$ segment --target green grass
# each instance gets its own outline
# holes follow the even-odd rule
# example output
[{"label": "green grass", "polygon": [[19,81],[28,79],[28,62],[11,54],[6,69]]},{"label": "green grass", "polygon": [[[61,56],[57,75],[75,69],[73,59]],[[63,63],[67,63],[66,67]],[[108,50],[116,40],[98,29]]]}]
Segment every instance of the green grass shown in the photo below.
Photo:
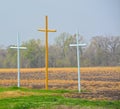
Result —
[{"label": "green grass", "polygon": [[[33,89],[21,88],[14,87],[6,88],[0,87],[0,92],[1,94],[5,92],[12,91],[20,93],[20,92],[24,92],[25,96],[14,96],[14,94],[9,97],[1,98],[0,96],[0,109],[120,109],[120,101],[93,101],[81,99],[73,98],[67,98],[63,96],[66,93],[72,93],[76,91],[62,90],[37,90]],[[32,94],[27,95],[27,93],[29,93],[32,92]]]}]

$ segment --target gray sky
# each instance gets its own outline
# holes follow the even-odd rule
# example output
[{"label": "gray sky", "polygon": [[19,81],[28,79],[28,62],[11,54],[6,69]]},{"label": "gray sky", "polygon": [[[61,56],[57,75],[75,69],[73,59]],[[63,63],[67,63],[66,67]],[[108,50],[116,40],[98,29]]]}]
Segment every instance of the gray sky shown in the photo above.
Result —
[{"label": "gray sky", "polygon": [[27,41],[30,39],[36,39],[40,38],[43,42],[44,40],[44,33],[38,32],[37,29],[42,27],[43,29],[44,27],[45,19],[45,15],[48,15],[49,23],[49,28],[52,29],[57,29],[57,33],[50,33],[49,36],[49,43],[52,43],[55,37],[60,35],[60,33],[65,32],[72,34],[75,34],[79,29],[79,33],[83,36],[84,36],[85,40],[89,39],[94,36],[99,35],[115,35],[113,36],[119,35],[120,37],[120,0],[0,0],[0,45],[2,45],[7,46],[12,44],[16,44],[17,33],[19,32],[21,36],[21,41]]}]

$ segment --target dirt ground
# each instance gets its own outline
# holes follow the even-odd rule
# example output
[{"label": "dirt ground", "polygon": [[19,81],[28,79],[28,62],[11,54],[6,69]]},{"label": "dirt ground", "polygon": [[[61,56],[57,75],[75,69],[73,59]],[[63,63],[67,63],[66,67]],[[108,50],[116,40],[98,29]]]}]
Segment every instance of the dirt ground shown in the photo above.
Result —
[{"label": "dirt ground", "polygon": [[[120,72],[116,71],[98,71],[100,70],[93,72],[86,71],[88,72],[81,72],[81,88],[82,92],[80,93],[73,92],[69,94],[65,94],[64,96],[66,97],[79,98],[89,99],[96,100],[120,100]],[[58,71],[56,72],[49,72],[49,89],[62,89],[77,90],[78,88],[78,84],[77,80],[78,80],[77,72],[69,71],[70,72]],[[27,87],[39,89],[44,89],[45,85],[45,73],[43,72],[35,72],[31,73],[27,72],[28,73],[22,73],[21,71],[21,86],[23,87]],[[0,73],[0,86],[16,86],[17,84],[17,73],[6,73],[2,72],[4,73]]]}]

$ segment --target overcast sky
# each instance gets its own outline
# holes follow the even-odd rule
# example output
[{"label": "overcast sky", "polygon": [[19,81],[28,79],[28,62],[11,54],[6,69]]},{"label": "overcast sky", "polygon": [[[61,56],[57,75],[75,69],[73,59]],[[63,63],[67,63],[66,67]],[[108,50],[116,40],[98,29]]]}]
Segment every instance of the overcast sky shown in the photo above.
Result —
[{"label": "overcast sky", "polygon": [[21,41],[27,41],[34,38],[34,39],[38,39],[39,37],[43,42],[44,40],[44,33],[38,32],[38,28],[44,28],[45,20],[45,16],[48,15],[49,23],[49,28],[51,29],[55,29],[58,31],[55,33],[50,33],[49,36],[49,43],[52,43],[55,37],[59,36],[61,32],[66,32],[71,34],[75,34],[79,29],[79,32],[85,39],[89,39],[94,36],[99,35],[109,35],[120,36],[120,0],[0,0],[0,45],[2,45],[7,46],[12,44],[16,44],[17,33],[19,32],[21,37]]}]

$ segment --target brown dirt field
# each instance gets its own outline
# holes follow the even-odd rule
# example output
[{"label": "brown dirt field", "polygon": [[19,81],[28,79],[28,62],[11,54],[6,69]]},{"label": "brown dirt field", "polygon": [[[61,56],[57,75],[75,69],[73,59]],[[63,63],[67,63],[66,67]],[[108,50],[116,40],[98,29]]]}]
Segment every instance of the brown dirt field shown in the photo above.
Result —
[{"label": "brown dirt field", "polygon": [[[106,70],[102,69],[102,70],[97,69],[93,70],[89,69],[87,70],[81,70],[81,85],[82,93],[77,93],[65,94],[64,96],[68,97],[79,98],[95,99],[108,100],[120,100],[120,71],[118,70]],[[53,70],[49,71],[49,89],[62,89],[77,90],[78,83],[77,82],[77,70],[73,70],[69,69],[70,70]],[[21,72],[21,86],[23,87],[27,87],[40,89],[44,89],[45,85],[45,73],[43,70],[39,72]],[[17,86],[17,72],[12,72],[14,73],[9,72],[5,73],[4,72],[0,72],[0,86]]]}]

